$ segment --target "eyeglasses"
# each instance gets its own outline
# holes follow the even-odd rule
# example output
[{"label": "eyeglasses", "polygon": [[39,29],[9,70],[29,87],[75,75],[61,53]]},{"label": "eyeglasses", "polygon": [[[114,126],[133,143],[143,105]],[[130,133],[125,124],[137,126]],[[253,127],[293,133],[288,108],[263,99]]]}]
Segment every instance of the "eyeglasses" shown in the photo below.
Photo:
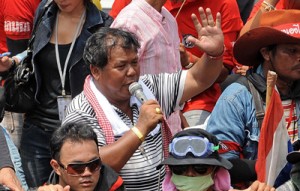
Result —
[{"label": "eyeglasses", "polygon": [[214,170],[213,166],[207,165],[169,165],[170,170],[174,173],[178,175],[181,175],[188,171],[188,168],[191,167],[192,167],[192,169],[200,175],[205,175],[212,169],[213,169],[212,171]]},{"label": "eyeglasses", "polygon": [[193,154],[196,157],[204,157],[208,156],[219,149],[219,145],[215,146],[212,142],[211,144],[207,138],[205,138],[197,136],[184,136],[182,137],[178,137],[173,139],[171,143],[169,145],[169,151],[172,155],[173,156],[177,158],[183,158],[189,153]]},{"label": "eyeglasses", "polygon": [[88,167],[90,172],[94,173],[96,171],[100,169],[101,169],[102,163],[100,158],[96,158],[86,163],[71,163],[66,166],[66,167],[58,161],[57,161],[60,167],[62,167],[67,173],[68,174],[72,176],[81,176],[85,171],[86,167]]}]

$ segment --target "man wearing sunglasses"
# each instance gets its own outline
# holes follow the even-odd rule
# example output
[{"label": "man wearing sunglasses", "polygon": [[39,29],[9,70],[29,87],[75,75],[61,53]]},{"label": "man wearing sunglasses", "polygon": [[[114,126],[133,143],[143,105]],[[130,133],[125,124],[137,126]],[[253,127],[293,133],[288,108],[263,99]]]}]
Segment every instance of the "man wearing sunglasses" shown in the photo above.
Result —
[{"label": "man wearing sunglasses", "polygon": [[[213,135],[200,128],[188,128],[176,134],[169,145],[169,156],[160,165],[167,165],[172,172],[171,181],[174,185],[166,189],[169,191],[205,191],[226,191],[231,189],[231,179],[228,170],[232,168],[232,164],[227,159],[220,157],[218,153],[219,145],[218,139]],[[256,181],[247,189],[253,191],[258,190],[271,191],[275,191],[275,189],[270,187],[263,183]]]},{"label": "man wearing sunglasses", "polygon": [[60,191],[64,190],[81,191],[100,191],[121,191],[125,190],[122,179],[116,172],[106,165],[102,164],[99,154],[97,137],[92,128],[86,125],[78,123],[66,123],[55,131],[51,139],[50,146],[52,159],[50,163],[53,169],[53,170],[46,185],[39,187],[37,191]]}]

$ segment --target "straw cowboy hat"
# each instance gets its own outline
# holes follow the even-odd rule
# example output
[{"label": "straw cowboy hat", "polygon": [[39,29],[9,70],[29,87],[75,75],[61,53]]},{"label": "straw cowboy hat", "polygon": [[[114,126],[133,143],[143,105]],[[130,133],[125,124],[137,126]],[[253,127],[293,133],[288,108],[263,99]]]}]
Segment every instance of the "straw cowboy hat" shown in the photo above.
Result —
[{"label": "straw cowboy hat", "polygon": [[237,61],[242,64],[255,67],[259,65],[260,57],[261,57],[260,50],[261,48],[277,44],[284,44],[295,43],[300,44],[300,10],[277,10],[269,12],[263,13],[260,18],[258,26],[251,29],[240,37],[236,42],[233,49],[234,56]]}]

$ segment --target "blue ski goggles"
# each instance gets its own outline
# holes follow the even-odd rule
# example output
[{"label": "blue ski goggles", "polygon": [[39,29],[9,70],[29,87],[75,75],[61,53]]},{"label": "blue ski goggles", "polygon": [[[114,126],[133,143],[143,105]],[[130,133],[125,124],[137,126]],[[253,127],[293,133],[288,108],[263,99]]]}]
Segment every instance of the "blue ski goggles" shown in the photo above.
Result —
[{"label": "blue ski goggles", "polygon": [[204,157],[208,156],[219,149],[219,145],[215,146],[212,142],[211,144],[207,138],[205,138],[197,136],[184,136],[182,137],[174,138],[170,144],[169,145],[169,152],[176,158],[183,158],[189,153],[193,154],[196,157]]}]

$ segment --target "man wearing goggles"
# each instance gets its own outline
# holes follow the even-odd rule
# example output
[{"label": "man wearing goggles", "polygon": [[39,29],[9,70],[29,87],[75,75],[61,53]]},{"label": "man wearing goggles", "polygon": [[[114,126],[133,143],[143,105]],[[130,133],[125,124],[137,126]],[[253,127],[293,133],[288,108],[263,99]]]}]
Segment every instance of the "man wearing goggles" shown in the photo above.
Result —
[{"label": "man wearing goggles", "polygon": [[[172,173],[171,180],[174,188],[170,187],[166,190],[171,191],[226,191],[231,189],[231,179],[228,170],[232,168],[232,164],[227,159],[220,157],[218,153],[219,145],[218,139],[213,135],[200,128],[187,128],[174,136],[169,146],[169,156],[160,165],[168,165]],[[247,189],[253,191],[259,190],[270,191],[275,191],[275,189],[270,187],[263,183],[256,181]]]},{"label": "man wearing goggles", "polygon": [[93,130],[88,126],[82,124],[68,123],[70,124],[65,124],[54,132],[50,143],[50,147],[52,159],[50,163],[53,169],[46,186],[38,187],[38,191],[60,191],[64,190],[81,191],[100,191],[121,191],[125,190],[122,178],[113,170],[109,167],[103,164],[99,155],[97,136]]}]

